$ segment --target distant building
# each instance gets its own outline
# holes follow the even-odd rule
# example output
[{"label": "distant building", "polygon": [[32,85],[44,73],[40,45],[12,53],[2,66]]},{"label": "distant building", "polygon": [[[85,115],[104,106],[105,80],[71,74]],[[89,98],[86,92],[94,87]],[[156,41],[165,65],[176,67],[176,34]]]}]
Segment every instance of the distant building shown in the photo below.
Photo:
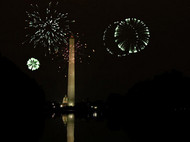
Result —
[{"label": "distant building", "polygon": [[68,104],[68,98],[66,94],[63,99],[63,101],[61,105],[61,107],[67,106]]}]

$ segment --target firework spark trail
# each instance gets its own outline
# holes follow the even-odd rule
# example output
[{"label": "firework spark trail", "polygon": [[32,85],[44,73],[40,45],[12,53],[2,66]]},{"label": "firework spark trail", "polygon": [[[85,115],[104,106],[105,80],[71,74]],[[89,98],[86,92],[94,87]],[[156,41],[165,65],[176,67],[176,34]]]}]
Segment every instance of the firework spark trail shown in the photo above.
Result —
[{"label": "firework spark trail", "polygon": [[[75,62],[78,63],[85,63],[89,64],[89,61],[93,56],[95,52],[95,50],[94,49],[90,49],[87,45],[85,41],[81,40],[80,35],[76,33],[74,36],[75,40]],[[62,48],[61,46],[59,52],[56,52],[52,54],[51,59],[55,64],[55,61],[58,65],[58,69],[57,67],[58,71],[59,71],[63,70],[65,67],[63,63],[64,61],[65,63],[69,62],[69,46],[63,46]],[[69,37],[67,37],[66,40],[69,40]]]}]

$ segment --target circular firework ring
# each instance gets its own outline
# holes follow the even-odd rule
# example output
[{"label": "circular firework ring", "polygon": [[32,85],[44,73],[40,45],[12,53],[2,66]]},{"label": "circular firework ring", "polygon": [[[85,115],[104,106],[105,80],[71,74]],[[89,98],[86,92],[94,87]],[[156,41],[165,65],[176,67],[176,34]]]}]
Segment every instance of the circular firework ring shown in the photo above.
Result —
[{"label": "circular firework ring", "polygon": [[119,23],[120,23],[118,20],[117,22],[113,22],[115,23],[109,25],[105,30],[103,36],[103,43],[106,48],[106,49],[110,54],[115,55],[119,57],[126,56],[127,54],[120,49],[118,47],[117,43],[115,42],[115,38],[114,36],[115,30]]},{"label": "circular firework ring", "polygon": [[146,26],[144,22],[135,18],[128,18],[120,22],[115,29],[114,38],[115,38],[115,42],[118,46],[118,48],[127,54],[134,53],[136,53],[142,50],[148,45],[150,36],[149,30],[147,26]]},{"label": "circular firework ring", "polygon": [[139,20],[135,18],[128,18],[123,21],[118,21],[111,24],[105,29],[103,36],[103,41],[107,51],[111,54],[116,56],[121,57],[128,55],[132,53],[136,53],[142,50],[148,45],[150,36],[149,30],[148,28],[143,21]]}]

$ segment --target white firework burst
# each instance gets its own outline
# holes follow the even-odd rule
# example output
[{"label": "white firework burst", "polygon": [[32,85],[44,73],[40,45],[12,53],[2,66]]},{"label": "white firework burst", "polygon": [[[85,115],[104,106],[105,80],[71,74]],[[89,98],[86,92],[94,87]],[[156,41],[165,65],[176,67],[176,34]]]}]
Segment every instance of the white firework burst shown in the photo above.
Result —
[{"label": "white firework burst", "polygon": [[40,67],[40,63],[37,59],[33,58],[30,58],[27,62],[28,69],[33,71],[38,69]]},{"label": "white firework burst", "polygon": [[[33,9],[33,11],[31,12],[26,12],[27,14],[28,20],[26,20],[27,24],[27,25],[26,29],[30,29],[29,34],[26,35],[27,39],[24,43],[26,42],[33,43],[34,47],[34,48],[38,46],[42,46],[47,48],[49,53],[51,54],[52,50],[53,51],[57,52],[61,44],[67,44],[67,42],[65,39],[65,37],[67,34],[68,27],[67,22],[67,13],[65,14],[58,12],[52,7],[52,3],[51,1],[46,9],[45,8],[44,14],[43,14],[39,12],[39,8],[37,4],[35,5],[31,5]],[[60,25],[62,21],[65,25]],[[59,3],[54,4],[57,6],[58,4]]]}]

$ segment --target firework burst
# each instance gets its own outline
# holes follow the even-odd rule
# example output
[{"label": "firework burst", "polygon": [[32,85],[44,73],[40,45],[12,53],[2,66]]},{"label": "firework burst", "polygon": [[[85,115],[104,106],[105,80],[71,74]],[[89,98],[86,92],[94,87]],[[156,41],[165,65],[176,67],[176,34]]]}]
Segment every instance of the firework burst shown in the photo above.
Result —
[{"label": "firework burst", "polygon": [[106,49],[110,54],[115,55],[119,57],[126,56],[130,54],[139,52],[144,49],[148,45],[150,36],[149,30],[148,28],[143,21],[139,20],[135,18],[128,18],[123,21],[118,21],[111,24],[105,29],[103,37],[104,45],[106,48]]},{"label": "firework burst", "polygon": [[46,48],[45,54],[47,51],[50,55],[52,52],[58,52],[59,47],[63,45],[64,44],[68,44],[66,39],[65,38],[68,32],[68,27],[67,18],[68,14],[67,13],[65,14],[59,12],[53,8],[59,4],[57,3],[56,2],[54,6],[52,2],[51,1],[48,5],[48,6],[44,11],[40,13],[40,10],[37,4],[36,5],[32,5],[31,3],[32,11],[33,12],[26,12],[27,14],[28,19],[26,20],[27,24],[28,25],[24,28],[28,29],[29,34],[26,35],[27,39],[24,43],[27,42],[32,43],[34,47],[41,46]]},{"label": "firework burst", "polygon": [[33,58],[30,58],[27,62],[28,69],[33,71],[38,69],[40,67],[40,63],[37,59]]}]

